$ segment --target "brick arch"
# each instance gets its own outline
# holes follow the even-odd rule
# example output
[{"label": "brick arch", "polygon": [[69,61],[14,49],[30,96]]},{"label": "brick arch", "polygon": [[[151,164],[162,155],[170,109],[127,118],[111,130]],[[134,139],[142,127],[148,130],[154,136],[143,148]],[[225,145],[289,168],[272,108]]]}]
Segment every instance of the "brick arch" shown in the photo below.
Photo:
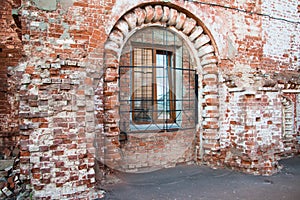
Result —
[{"label": "brick arch", "polygon": [[[215,43],[210,33],[200,20],[187,11],[169,4],[165,5],[150,4],[134,8],[123,15],[114,26],[108,37],[105,47],[104,91],[104,134],[109,137],[109,141],[117,145],[117,138],[119,134],[118,121],[119,118],[118,113],[118,73],[119,59],[121,55],[122,49],[129,37],[134,33],[140,29],[151,26],[159,26],[169,28],[181,35],[187,41],[198,60],[197,72],[202,75],[200,78],[203,91],[199,105],[202,109],[202,118],[200,126],[205,132],[218,134],[219,125],[218,124],[219,113],[218,86],[218,80],[217,51]],[[217,151],[218,141],[211,138],[202,142],[204,149],[208,155],[213,151]],[[118,159],[117,151],[115,151],[114,160]],[[114,162],[111,158],[105,163]]]}]

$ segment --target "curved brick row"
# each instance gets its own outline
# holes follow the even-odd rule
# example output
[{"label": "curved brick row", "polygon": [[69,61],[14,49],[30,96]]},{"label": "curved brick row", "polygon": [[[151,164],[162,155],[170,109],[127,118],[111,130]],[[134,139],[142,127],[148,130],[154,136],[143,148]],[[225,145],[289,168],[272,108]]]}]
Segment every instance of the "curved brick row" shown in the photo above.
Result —
[{"label": "curved brick row", "polygon": [[195,42],[195,48],[197,49],[206,44],[210,42],[210,40],[209,36],[208,36],[204,34],[201,34],[203,35],[199,35],[201,36],[197,38]]}]

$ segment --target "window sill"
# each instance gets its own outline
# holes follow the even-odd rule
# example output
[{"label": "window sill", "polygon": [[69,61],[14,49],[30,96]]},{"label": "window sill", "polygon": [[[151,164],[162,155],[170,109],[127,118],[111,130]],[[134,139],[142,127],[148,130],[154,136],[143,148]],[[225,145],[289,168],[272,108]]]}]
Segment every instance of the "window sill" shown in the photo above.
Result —
[{"label": "window sill", "polygon": [[154,131],[160,132],[161,131],[176,131],[180,129],[181,127],[177,124],[174,123],[170,124],[131,124],[130,127],[130,132],[135,132],[144,131],[148,132],[149,131],[153,132]]}]

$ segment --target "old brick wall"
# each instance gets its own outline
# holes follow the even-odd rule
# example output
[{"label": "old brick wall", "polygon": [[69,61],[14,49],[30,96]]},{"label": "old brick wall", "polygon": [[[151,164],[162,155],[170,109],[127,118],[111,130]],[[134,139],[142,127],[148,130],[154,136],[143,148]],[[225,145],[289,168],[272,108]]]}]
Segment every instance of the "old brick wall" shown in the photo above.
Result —
[{"label": "old brick wall", "polygon": [[[217,81],[217,68],[216,64],[217,60],[215,54],[212,39],[208,36],[208,32],[204,26],[190,14],[181,12],[181,8],[175,5],[163,4],[154,4],[152,5],[142,5],[130,11],[116,23],[116,25],[110,34],[109,39],[105,46],[106,50],[106,56],[110,56],[106,60],[106,75],[104,84],[108,87],[104,87],[108,92],[105,98],[114,100],[118,98],[118,92],[116,88],[118,84],[117,81],[118,74],[116,73],[118,69],[119,61],[118,59],[120,50],[119,47],[123,45],[126,41],[126,37],[130,35],[141,27],[148,27],[154,25],[170,27],[177,34],[185,35],[187,43],[192,43],[194,49],[192,55],[198,60],[197,63],[202,63],[204,77],[200,79],[203,80],[203,84],[205,87],[205,93],[206,97],[199,102],[199,105],[206,107],[207,116],[206,114],[203,123],[206,129],[215,134],[218,128],[218,116],[213,114],[217,107],[217,92],[215,88]],[[110,162],[110,166],[118,166],[122,158],[116,139],[115,139],[107,146],[106,163]],[[106,129],[104,129],[107,137],[113,137],[119,133],[117,133],[118,129],[117,118],[112,119],[108,118],[106,124],[105,122]],[[106,111],[110,117],[118,114],[118,104],[113,104],[108,100],[108,104],[104,104]],[[208,150],[217,146],[216,142],[216,138],[210,139],[208,137],[205,144]],[[156,163],[157,166],[166,167],[160,163]],[[154,151],[159,151],[159,143]],[[172,143],[175,149],[176,144]],[[175,150],[170,153],[177,151]]]},{"label": "old brick wall", "polygon": [[289,1],[271,0],[269,1],[264,1],[262,4],[262,12],[270,17],[271,19],[263,18],[262,24],[263,34],[263,38],[265,42],[263,50],[264,57],[263,60],[265,68],[269,70],[299,70],[300,62],[299,58],[300,38],[299,34],[294,34],[299,32],[299,20],[300,14],[299,5],[299,1],[295,0]]},{"label": "old brick wall", "polygon": [[242,92],[234,92],[229,95],[227,100],[229,104],[227,108],[225,123],[227,127],[226,134],[222,135],[221,146],[221,150],[224,155],[224,163],[229,166],[249,173],[258,174],[272,174],[276,168],[277,162],[279,158],[279,154],[283,151],[282,132],[281,128],[282,124],[282,120],[280,96],[276,92],[264,91],[254,93]]},{"label": "old brick wall", "polygon": [[16,1],[0,1],[0,26],[1,30],[0,37],[0,102],[0,153],[6,148],[12,150],[16,145],[17,141],[19,138],[18,107],[17,96],[18,85],[15,81],[18,75],[13,72],[14,68],[18,65],[22,57],[21,26],[20,21],[18,14],[15,9],[21,5],[20,1],[14,0]]},{"label": "old brick wall", "polygon": [[[161,25],[166,22],[159,18],[161,9],[160,5],[173,9],[172,14],[181,13],[180,18],[174,17],[166,23],[189,42],[198,61],[199,84],[200,90],[198,135],[194,149],[198,151],[197,160],[213,166],[229,166],[248,173],[271,174],[277,171],[277,163],[285,149],[282,137],[282,92],[286,96],[298,96],[292,98],[297,112],[294,116],[295,128],[299,132],[299,51],[299,2],[295,0],[287,1],[278,0],[258,1],[249,0],[241,1],[172,1],[151,1],[145,0],[123,1],[76,0],[33,0],[22,2],[22,7],[13,11],[20,15],[22,43],[18,34],[20,29],[6,28],[13,24],[10,9],[16,5],[9,1],[2,1],[1,20],[1,38],[1,82],[1,100],[7,109],[1,111],[1,130],[11,131],[18,127],[17,112],[20,120],[21,178],[32,187],[37,198],[95,198],[100,196],[94,191],[96,174],[94,170],[95,160],[117,163],[121,161],[118,120],[118,69],[120,48],[131,30],[156,24]],[[127,150],[136,147],[138,153],[153,145],[159,149],[159,144],[142,143],[138,138],[131,138],[135,142],[127,143],[124,149],[132,161],[125,164],[135,164],[133,171],[142,165],[136,161],[136,152]],[[19,101],[15,103],[14,88],[19,88]],[[296,141],[291,147],[294,153],[300,150]],[[180,161],[190,161],[189,157],[183,155]],[[162,161],[160,167],[167,167],[167,162]],[[17,67],[11,72],[6,70],[10,67]],[[138,8],[138,14],[129,13]],[[101,152],[106,152],[106,157],[102,158]],[[23,53],[26,59],[20,60]],[[161,153],[167,153],[164,148]],[[150,154],[149,159],[156,154]],[[204,32],[199,33],[200,27]]]},{"label": "old brick wall", "polygon": [[64,198],[99,198],[101,194],[94,192],[95,182],[94,159],[95,155],[94,140],[97,136],[97,131],[101,131],[101,126],[95,126],[95,101],[102,90],[95,91],[94,87],[98,85],[101,76],[102,50],[100,41],[105,41],[105,32],[100,30],[104,28],[101,21],[105,16],[103,7],[105,2],[88,4],[88,2],[59,1],[24,1],[21,11],[23,27],[22,31],[25,55],[29,58],[21,64],[18,70],[23,72],[21,81],[20,94],[20,108],[19,113],[21,125],[20,127],[22,138],[20,142],[21,153],[20,167],[22,180],[33,188],[35,197],[59,199]]},{"label": "old brick wall", "polygon": [[[298,5],[297,1],[290,1],[288,5],[292,7],[292,12],[286,12],[287,7],[281,1],[262,3],[258,1],[233,2],[206,2],[192,1],[195,3],[179,2],[174,2],[174,4],[188,9],[200,19],[211,32],[217,44],[219,55],[219,66],[222,75],[220,81],[226,84],[219,84],[219,93],[215,87],[215,93],[211,90],[203,96],[205,103],[202,110],[204,119],[208,121],[202,123],[203,132],[200,136],[203,142],[201,159],[214,165],[219,164],[223,165],[222,160],[224,155],[220,153],[220,140],[222,144],[223,131],[228,125],[226,121],[220,121],[207,117],[207,114],[217,116],[219,107],[221,111],[226,111],[229,105],[221,101],[226,99],[228,91],[248,91],[250,96],[254,93],[260,96],[262,91],[275,91],[268,109],[276,111],[276,114],[281,113],[282,105],[276,101],[281,97],[277,94],[282,89],[292,89],[292,92],[299,92],[295,86],[300,84],[297,78],[297,71],[299,67],[298,44],[299,37],[297,36],[298,26],[297,16],[299,16]],[[272,164],[260,167],[265,168],[262,173],[271,174],[276,172],[279,156],[273,157],[283,151],[282,138],[280,133],[282,130],[281,124],[282,118],[280,117],[275,129],[277,136],[273,138],[274,142],[272,151],[262,150],[261,160],[264,157],[270,157]],[[122,2],[118,2],[120,7],[114,7],[111,14],[117,18],[119,12],[125,12],[120,10],[121,6],[130,7],[133,5]],[[267,133],[271,129],[270,125],[264,126],[263,122],[257,121],[257,129]],[[269,145],[263,142],[253,147],[245,145],[244,148],[251,148],[255,151],[259,151]],[[281,75],[284,69],[294,70],[296,74],[289,76]],[[292,38],[282,40],[278,43],[274,43],[273,35],[280,34],[280,38]],[[218,93],[220,94],[220,106],[214,99]],[[204,81],[204,91],[206,86],[216,86],[216,81],[211,85]],[[220,114],[220,119],[225,120],[224,112]],[[244,170],[254,173],[257,166],[252,166],[254,170]],[[250,111],[246,109],[242,113],[247,115]],[[249,102],[249,108],[254,109],[251,102]],[[244,140],[240,140],[241,146],[245,144]],[[125,31],[121,28],[124,35],[127,35]],[[268,115],[263,115],[264,118],[268,119]],[[244,165],[241,169],[248,169]],[[286,54],[285,51],[290,51],[290,54]],[[241,108],[235,106],[235,110]],[[219,123],[224,127],[218,127]],[[293,148],[299,148],[296,144]],[[281,48],[283,44],[285,48]],[[277,102],[273,105],[273,101]]]},{"label": "old brick wall", "polygon": [[[163,168],[176,166],[176,164],[189,163],[193,163],[195,156],[195,130],[186,130],[184,131],[158,132],[150,131],[143,133],[128,134],[127,139],[124,143],[118,144],[118,148],[110,145],[119,142],[117,137],[106,137],[98,143],[102,146],[107,147],[107,151],[101,155],[101,156],[98,160],[111,169],[116,170],[133,173],[136,172],[147,172]],[[111,162],[112,158],[120,160],[118,162]],[[112,153],[119,153],[117,157],[116,156],[112,157]]]}]

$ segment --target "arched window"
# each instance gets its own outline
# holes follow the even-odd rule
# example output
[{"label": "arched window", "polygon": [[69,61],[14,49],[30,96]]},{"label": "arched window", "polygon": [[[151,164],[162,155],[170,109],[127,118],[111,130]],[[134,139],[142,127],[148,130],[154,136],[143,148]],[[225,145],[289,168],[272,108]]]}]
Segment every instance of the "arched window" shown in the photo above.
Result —
[{"label": "arched window", "polygon": [[186,128],[195,128],[196,120],[197,105],[196,101],[197,93],[197,76],[195,72],[195,62],[189,52],[189,50],[182,39],[174,33],[164,28],[150,27],[138,31],[129,39],[123,49],[120,61],[119,73],[120,97],[120,130],[126,132],[152,130],[174,130]]}]

